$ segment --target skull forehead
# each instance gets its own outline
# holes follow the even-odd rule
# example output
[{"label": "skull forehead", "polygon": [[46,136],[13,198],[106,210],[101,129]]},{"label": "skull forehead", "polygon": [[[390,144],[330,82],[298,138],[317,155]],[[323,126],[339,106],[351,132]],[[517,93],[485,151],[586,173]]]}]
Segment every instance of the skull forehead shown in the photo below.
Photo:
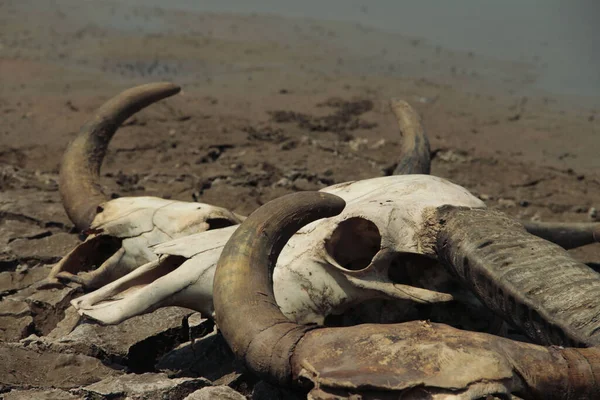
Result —
[{"label": "skull forehead", "polygon": [[[377,275],[384,272],[381,268],[368,268],[369,277],[352,273],[346,268],[357,270],[372,264],[377,258],[382,267],[391,260],[387,251],[401,253],[421,253],[420,237],[424,213],[428,209],[447,204],[470,207],[486,207],[483,203],[463,188],[443,179],[424,175],[410,175],[379,178],[337,185],[321,190],[341,196],[348,204],[338,216],[314,222],[299,230],[288,242],[280,253],[274,273],[274,295],[284,314],[299,322],[317,321],[322,323],[322,317],[335,310],[339,311],[355,303],[373,298],[381,298],[396,293],[394,283],[385,276]],[[364,277],[366,283],[379,282],[380,286],[356,284]]]},{"label": "skull forehead", "polygon": [[172,233],[178,236],[208,229],[207,221],[213,219],[220,219],[229,221],[233,224],[241,222],[241,218],[228,210],[208,204],[170,200],[147,196],[145,197],[124,197],[111,200],[101,205],[102,211],[98,213],[92,224],[92,229],[102,229],[104,233],[119,237],[133,237],[156,230]]},{"label": "skull forehead", "polygon": [[348,182],[335,185],[322,189],[321,191],[337,195],[345,200],[348,208],[355,204],[365,204],[366,202],[387,201],[406,203],[418,203],[426,207],[437,207],[447,204],[461,205],[469,207],[485,207],[484,203],[475,197],[464,188],[442,178],[429,175],[416,175],[402,175],[376,178],[358,181]]},{"label": "skull forehead", "polygon": [[328,220],[311,223],[300,230],[301,234],[292,238],[290,245],[297,248],[306,248],[307,242],[300,246],[293,242],[310,240],[313,246],[321,246],[324,239],[329,238],[337,229],[352,229],[362,224],[342,224],[342,222],[357,218],[361,218],[371,221],[377,228],[382,237],[381,246],[399,251],[412,252],[417,251],[418,244],[414,238],[421,228],[424,210],[449,204],[451,205],[478,208],[484,208],[485,204],[465,189],[444,179],[427,175],[406,175],[377,178],[341,184],[326,188],[321,191],[338,195],[346,201],[346,207],[342,213]]}]

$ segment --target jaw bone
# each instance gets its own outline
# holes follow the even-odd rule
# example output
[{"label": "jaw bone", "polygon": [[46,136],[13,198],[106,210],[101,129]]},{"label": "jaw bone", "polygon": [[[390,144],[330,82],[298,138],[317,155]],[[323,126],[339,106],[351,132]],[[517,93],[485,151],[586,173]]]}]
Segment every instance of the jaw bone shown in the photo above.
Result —
[{"label": "jaw bone", "polygon": [[155,254],[159,255],[157,260],[149,262],[126,275],[90,293],[71,301],[80,314],[104,324],[117,324],[131,317],[153,311],[158,308],[169,306],[181,306],[196,310],[209,317],[213,316],[212,297],[212,287],[215,269],[222,250],[228,240],[239,225],[207,231],[166,242],[153,247]]},{"label": "jaw bone", "polygon": [[96,216],[91,226],[91,235],[54,266],[47,280],[50,284],[58,279],[71,280],[89,288],[101,287],[133,271],[141,265],[156,261],[157,257],[151,248],[155,245],[176,238],[240,223],[245,218],[223,208],[207,204],[169,200],[153,197],[125,197],[112,200],[102,205],[102,210]]}]

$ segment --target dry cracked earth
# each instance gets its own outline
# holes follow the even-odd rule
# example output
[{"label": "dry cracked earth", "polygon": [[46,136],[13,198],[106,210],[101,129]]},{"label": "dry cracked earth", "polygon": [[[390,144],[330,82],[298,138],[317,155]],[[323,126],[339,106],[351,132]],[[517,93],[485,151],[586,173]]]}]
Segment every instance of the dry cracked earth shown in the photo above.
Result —
[{"label": "dry cracked earth", "polygon": [[[274,399],[303,398],[303,394],[278,389],[250,375],[235,359],[210,320],[184,308],[164,308],[114,326],[102,326],[80,319],[68,302],[85,291],[75,284],[39,291],[35,285],[46,277],[53,264],[81,241],[62,208],[58,188],[58,168],[63,149],[99,105],[119,91],[143,82],[167,80],[183,85],[184,93],[153,106],[127,121],[112,141],[102,172],[103,182],[112,196],[143,194],[215,204],[246,215],[269,200],[297,190],[314,190],[343,181],[388,175],[395,169],[401,139],[388,106],[389,97],[403,97],[421,113],[433,150],[432,173],[463,185],[491,206],[518,218],[551,221],[595,221],[600,191],[599,161],[594,156],[599,128],[596,110],[586,99],[570,99],[544,94],[524,95],[519,88],[526,84],[525,67],[450,51],[357,25],[273,17],[193,13],[105,2],[94,5],[76,2],[0,1],[0,283],[0,397],[4,399]],[[572,255],[596,268],[600,263],[600,244],[573,250]],[[421,68],[430,76],[418,76]]]}]

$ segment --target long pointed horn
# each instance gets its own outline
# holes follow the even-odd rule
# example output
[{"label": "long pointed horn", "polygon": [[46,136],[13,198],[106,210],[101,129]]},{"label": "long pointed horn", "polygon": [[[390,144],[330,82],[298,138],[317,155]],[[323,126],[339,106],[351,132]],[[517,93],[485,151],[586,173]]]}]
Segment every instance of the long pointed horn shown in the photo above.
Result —
[{"label": "long pointed horn", "polygon": [[544,222],[522,221],[523,224],[527,231],[537,236],[557,244],[566,249],[570,249],[594,243],[600,241],[600,223],[570,222]]},{"label": "long pointed horn", "polygon": [[429,141],[425,133],[419,114],[405,101],[393,98],[390,102],[390,106],[397,120],[400,133],[402,137],[401,153],[399,158],[399,162],[393,173],[394,175],[415,174],[429,174],[431,162]]},{"label": "long pointed horn", "polygon": [[94,117],[87,122],[81,129],[78,135],[70,144],[64,154],[60,170],[60,192],[65,210],[79,231],[87,229],[95,216],[98,205],[107,200],[99,181],[99,172],[110,140],[120,125],[128,118],[140,110],[160,100],[180,92],[180,87],[170,83],[150,83],[126,90],[102,105]]},{"label": "long pointed horn", "polygon": [[290,358],[296,344],[310,328],[290,322],[281,312],[274,298],[272,282],[272,273],[278,254],[289,239],[300,227],[312,221],[340,214],[346,203],[340,198],[331,194],[316,192],[303,192],[281,197],[260,208],[247,218],[229,240],[219,259],[213,285],[215,314],[218,325],[230,347],[237,356],[244,359],[250,368],[256,373],[272,381],[274,376],[279,384],[289,384],[291,379]]},{"label": "long pointed horn", "polygon": [[439,232],[437,236],[437,253],[441,262],[475,292],[485,305],[521,329],[533,340],[539,343],[560,345],[595,346],[600,345],[600,275],[584,264],[577,262],[561,247],[527,232],[521,224],[498,212],[486,210],[463,209],[452,207],[442,207],[438,211]]}]

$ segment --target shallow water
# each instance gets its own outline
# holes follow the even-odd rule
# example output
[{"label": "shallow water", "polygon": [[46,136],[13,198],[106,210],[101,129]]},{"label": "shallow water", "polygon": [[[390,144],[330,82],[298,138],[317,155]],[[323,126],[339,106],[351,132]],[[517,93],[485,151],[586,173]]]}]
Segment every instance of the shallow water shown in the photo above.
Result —
[{"label": "shallow water", "polygon": [[562,0],[504,0],[500,1],[482,0],[373,0],[369,2],[362,0],[306,0],[302,1],[278,0],[214,0],[206,1],[184,0],[123,0],[126,4],[151,5],[163,8],[201,11],[270,14],[319,19],[353,21],[373,27],[423,39],[430,45],[465,51],[509,61],[523,62],[529,64],[535,72],[535,78],[531,83],[532,87],[560,94],[584,96],[597,96],[600,91],[600,27],[595,21],[600,15],[600,2],[589,0],[566,1]]}]

